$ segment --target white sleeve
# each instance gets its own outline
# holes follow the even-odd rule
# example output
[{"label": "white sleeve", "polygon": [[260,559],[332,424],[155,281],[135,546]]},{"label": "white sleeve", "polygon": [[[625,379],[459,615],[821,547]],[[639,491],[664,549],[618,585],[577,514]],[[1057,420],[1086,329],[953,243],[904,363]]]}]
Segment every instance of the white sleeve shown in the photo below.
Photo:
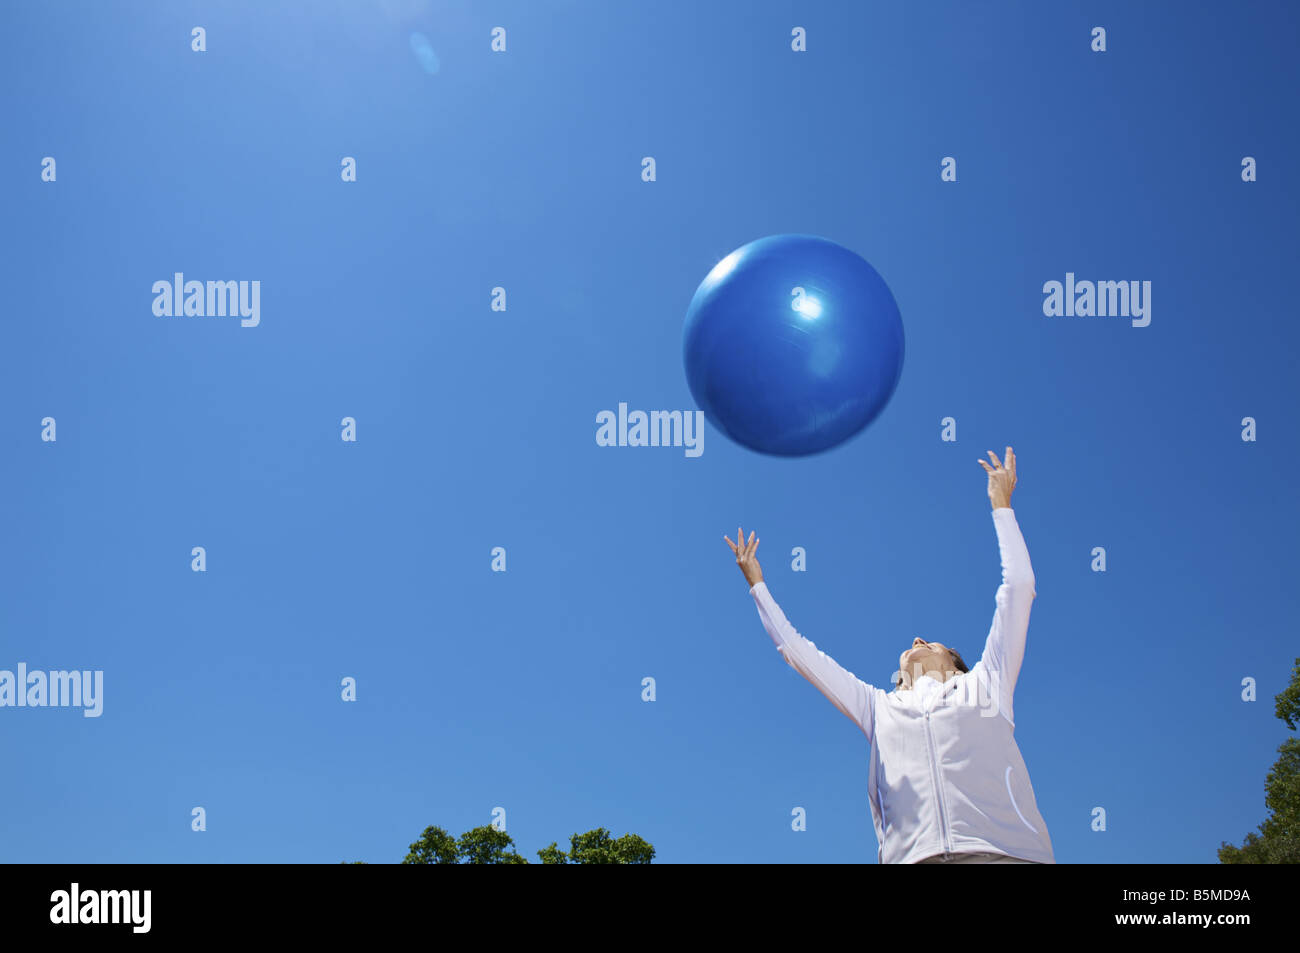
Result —
[{"label": "white sleeve", "polygon": [[772,597],[765,584],[760,582],[749,590],[755,600],[762,623],[786,662],[814,686],[843,713],[856,723],[868,738],[872,739],[873,723],[871,703],[873,687],[842,667],[794,629]]},{"label": "white sleeve", "polygon": [[[981,662],[1000,690],[1005,704],[1010,706],[1016,683],[1024,657],[1031,606],[1036,595],[1035,580],[1026,545],[1012,509],[1003,506],[992,511],[999,546],[1002,571],[1002,582],[995,595],[996,607]],[[1014,722],[1009,706],[1006,714]]]}]

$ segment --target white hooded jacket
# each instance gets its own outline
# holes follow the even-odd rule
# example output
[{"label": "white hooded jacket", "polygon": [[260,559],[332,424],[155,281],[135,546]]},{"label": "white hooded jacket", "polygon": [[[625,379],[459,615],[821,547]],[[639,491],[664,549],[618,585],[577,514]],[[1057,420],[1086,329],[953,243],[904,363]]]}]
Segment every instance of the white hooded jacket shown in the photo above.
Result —
[{"label": "white hooded jacket", "polygon": [[957,673],[942,683],[926,674],[911,688],[886,691],[866,683],[836,663],[792,627],[762,581],[750,589],[765,628],[787,662],[860,727],[871,744],[868,793],[882,863],[913,863],[941,853],[992,852],[1036,862],[1055,863],[1048,830],[1037,808],[1028,772],[1014,737],[1013,692],[1024,656],[1031,604],[1036,595],[1034,576],[1025,544],[1012,509],[1004,507],[991,511],[1000,549],[1003,581],[996,594],[996,609],[981,659],[966,673]]}]

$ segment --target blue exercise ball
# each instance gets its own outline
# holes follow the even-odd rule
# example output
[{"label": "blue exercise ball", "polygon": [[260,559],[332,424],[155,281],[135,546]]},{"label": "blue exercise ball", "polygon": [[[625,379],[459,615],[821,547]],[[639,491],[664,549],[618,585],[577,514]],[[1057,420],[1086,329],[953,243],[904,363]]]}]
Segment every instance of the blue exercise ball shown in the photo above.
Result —
[{"label": "blue exercise ball", "polygon": [[884,409],[900,378],[904,353],[904,334],[898,307],[885,281],[868,262],[845,247],[819,236],[785,234],[766,237],[746,244],[722,259],[701,282],[688,309],[684,331],[684,361],[689,390],[708,421],[736,443],[762,453],[781,456],[805,456],[835,447],[861,431]]}]

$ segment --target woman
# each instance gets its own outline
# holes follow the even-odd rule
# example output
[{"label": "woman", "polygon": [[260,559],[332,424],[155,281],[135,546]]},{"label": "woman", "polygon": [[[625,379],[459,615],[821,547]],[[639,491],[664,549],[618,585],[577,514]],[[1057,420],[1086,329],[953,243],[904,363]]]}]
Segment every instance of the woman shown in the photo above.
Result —
[{"label": "woman", "polygon": [[741,529],[736,543],[725,537],[746,579],[765,628],[786,661],[862,729],[871,745],[868,793],[882,863],[1055,863],[1049,835],[1037,808],[1027,770],[1014,737],[1013,692],[1023,659],[1031,604],[1036,595],[1034,574],[1010,501],[1017,479],[1013,448],[1006,447],[1005,465],[989,450],[993,465],[979,461],[988,474],[988,491],[1003,570],[992,623],[981,659],[969,671],[959,655],[945,644],[917,639],[901,655],[892,692],[861,681],[793,629],[767,589],[755,554],[759,541],[752,532],[747,542]]}]

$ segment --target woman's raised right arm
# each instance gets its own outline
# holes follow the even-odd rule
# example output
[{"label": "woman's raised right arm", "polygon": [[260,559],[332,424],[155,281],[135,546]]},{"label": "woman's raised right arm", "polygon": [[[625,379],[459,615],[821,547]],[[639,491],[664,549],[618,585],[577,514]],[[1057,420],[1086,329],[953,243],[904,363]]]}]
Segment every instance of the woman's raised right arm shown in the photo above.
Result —
[{"label": "woman's raised right arm", "polygon": [[738,564],[744,573],[764,627],[787,663],[815,687],[844,714],[856,723],[868,738],[872,738],[873,722],[871,703],[872,686],[841,666],[795,630],[773,598],[764,581],[755,554],[758,542],[752,532],[747,543],[742,532],[738,532],[738,544],[724,537],[736,555]]}]

